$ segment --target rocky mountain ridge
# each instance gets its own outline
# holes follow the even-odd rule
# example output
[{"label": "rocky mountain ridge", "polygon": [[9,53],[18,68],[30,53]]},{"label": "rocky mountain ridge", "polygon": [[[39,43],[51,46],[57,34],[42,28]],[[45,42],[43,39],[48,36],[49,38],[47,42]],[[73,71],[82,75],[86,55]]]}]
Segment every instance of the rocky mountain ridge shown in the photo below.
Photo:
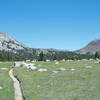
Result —
[{"label": "rocky mountain ridge", "polygon": [[24,46],[20,43],[14,39],[7,35],[7,33],[0,32],[0,50],[9,51],[23,50],[24,48]]},{"label": "rocky mountain ridge", "polygon": [[79,50],[77,50],[77,52],[81,53],[85,53],[89,52],[92,53],[99,52],[100,50],[100,39],[96,39],[94,40],[89,43],[84,47]]}]

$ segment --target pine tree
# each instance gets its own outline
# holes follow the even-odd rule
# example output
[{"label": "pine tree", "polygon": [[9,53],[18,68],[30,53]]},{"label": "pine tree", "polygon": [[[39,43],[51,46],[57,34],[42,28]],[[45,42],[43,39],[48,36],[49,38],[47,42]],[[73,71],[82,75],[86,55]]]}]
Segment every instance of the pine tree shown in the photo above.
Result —
[{"label": "pine tree", "polygon": [[39,61],[43,61],[44,60],[44,56],[43,52],[40,52],[39,57]]},{"label": "pine tree", "polygon": [[98,58],[99,60],[100,56],[98,52],[96,52],[95,55],[95,59],[97,59]]}]

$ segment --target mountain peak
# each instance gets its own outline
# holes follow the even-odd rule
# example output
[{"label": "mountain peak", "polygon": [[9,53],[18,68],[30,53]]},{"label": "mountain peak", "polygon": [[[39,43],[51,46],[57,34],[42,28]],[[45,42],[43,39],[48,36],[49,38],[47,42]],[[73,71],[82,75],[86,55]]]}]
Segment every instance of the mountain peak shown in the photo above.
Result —
[{"label": "mountain peak", "polygon": [[96,39],[91,42],[100,42],[100,39]]},{"label": "mountain peak", "polygon": [[100,39],[96,39],[94,40],[89,43],[84,47],[82,49],[78,50],[80,53],[87,53],[88,52],[95,53],[96,51],[100,51]]},{"label": "mountain peak", "polygon": [[22,44],[18,42],[14,39],[8,35],[6,34],[8,33],[0,32],[0,50],[10,51],[15,50],[15,51],[18,50],[24,49],[23,45]]},{"label": "mountain peak", "polygon": [[0,34],[6,34],[4,32],[0,32]]},{"label": "mountain peak", "polygon": [[0,41],[4,41],[8,42],[12,41],[12,37],[11,39],[7,34],[8,33],[0,32]]},{"label": "mountain peak", "polygon": [[6,36],[6,33],[2,32],[0,32],[0,37],[5,36]]}]

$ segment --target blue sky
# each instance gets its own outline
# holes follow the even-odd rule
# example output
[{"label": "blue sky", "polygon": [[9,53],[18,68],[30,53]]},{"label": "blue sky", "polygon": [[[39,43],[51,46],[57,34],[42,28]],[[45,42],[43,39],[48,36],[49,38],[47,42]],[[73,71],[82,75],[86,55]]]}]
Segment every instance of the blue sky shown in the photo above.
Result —
[{"label": "blue sky", "polygon": [[84,46],[89,42],[92,40],[100,38],[100,0],[0,0],[0,31],[2,32],[6,32],[10,35],[15,38],[19,41],[25,44],[30,47],[41,48],[56,48],[70,50],[75,50],[80,48]]}]

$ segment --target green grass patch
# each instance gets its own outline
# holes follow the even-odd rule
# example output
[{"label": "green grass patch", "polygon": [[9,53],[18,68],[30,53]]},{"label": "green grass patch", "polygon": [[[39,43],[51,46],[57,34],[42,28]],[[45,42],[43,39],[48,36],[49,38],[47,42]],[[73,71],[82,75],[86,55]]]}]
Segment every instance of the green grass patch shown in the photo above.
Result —
[{"label": "green grass patch", "polygon": [[[9,62],[0,62],[0,88],[1,86],[0,93],[0,100],[14,100],[14,92],[13,83],[9,76],[9,70],[13,64]],[[3,68],[8,68],[6,69],[1,69]]]},{"label": "green grass patch", "polygon": [[[21,85],[23,90],[24,95],[26,99],[27,100],[99,100],[100,98],[100,65],[98,64],[94,64],[94,61],[79,61],[81,62],[75,61],[69,61],[71,62],[65,61],[67,62],[60,61],[58,65],[54,64],[56,63],[52,61],[53,62],[37,62],[35,63],[38,68],[46,68],[49,70],[46,72],[31,71],[27,71],[27,69],[23,68],[16,68],[14,69],[14,73],[19,77],[21,81]],[[60,71],[61,66],[62,67],[66,69],[65,71]],[[91,68],[86,68],[86,66],[91,66]],[[53,73],[53,71],[58,71],[58,73]],[[74,71],[70,70],[72,69],[76,69]]]}]

